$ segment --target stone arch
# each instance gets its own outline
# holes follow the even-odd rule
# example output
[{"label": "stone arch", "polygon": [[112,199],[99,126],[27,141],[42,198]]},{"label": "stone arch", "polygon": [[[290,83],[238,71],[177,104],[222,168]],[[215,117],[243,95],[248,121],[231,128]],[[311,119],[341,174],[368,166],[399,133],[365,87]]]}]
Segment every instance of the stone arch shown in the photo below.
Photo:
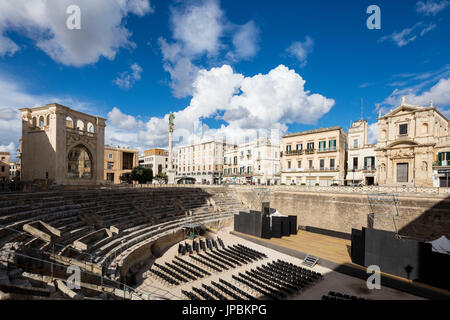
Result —
[{"label": "stone arch", "polygon": [[50,126],[50,115],[49,113],[46,117],[46,125],[49,126]]},{"label": "stone arch", "polygon": [[423,123],[421,127],[421,133],[424,134],[428,134],[429,130],[429,128],[428,123]]},{"label": "stone arch", "polygon": [[73,119],[69,116],[67,117],[66,118],[66,127],[70,128],[74,128],[74,126]]},{"label": "stone arch", "polygon": [[36,127],[37,125],[37,119],[38,118],[34,117],[32,119],[32,127]]},{"label": "stone arch", "polygon": [[386,138],[387,133],[386,129],[381,130],[381,133],[380,140],[385,140]]},{"label": "stone arch", "polygon": [[45,123],[44,116],[40,116],[39,119],[39,127],[43,128],[45,125]]},{"label": "stone arch", "polygon": [[71,179],[92,179],[94,176],[94,160],[92,154],[86,146],[82,144],[78,144],[71,148],[67,156],[67,177]]}]

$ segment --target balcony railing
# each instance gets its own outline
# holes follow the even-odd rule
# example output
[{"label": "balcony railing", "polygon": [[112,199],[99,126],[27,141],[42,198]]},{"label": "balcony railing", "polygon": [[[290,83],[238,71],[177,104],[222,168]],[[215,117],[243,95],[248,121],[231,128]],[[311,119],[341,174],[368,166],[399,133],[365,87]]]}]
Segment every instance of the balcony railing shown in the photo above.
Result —
[{"label": "balcony railing", "polygon": [[318,152],[332,152],[337,151],[337,148],[335,147],[332,147],[328,148],[320,148],[319,147]]},{"label": "balcony railing", "polygon": [[296,155],[300,155],[303,154],[303,150],[286,150],[285,153],[286,156]]},{"label": "balcony railing", "polygon": [[311,154],[315,152],[315,149],[305,149],[304,152],[305,150],[305,154]]},{"label": "balcony railing", "polygon": [[374,171],[376,170],[376,166],[374,165],[372,166],[364,166],[353,168],[348,168],[348,171],[351,172],[354,170],[355,171],[362,171],[360,170],[367,171]]},{"label": "balcony railing", "polygon": [[286,168],[281,171],[288,172],[309,172],[328,171],[338,171],[340,167],[336,166],[334,167],[323,167],[315,168],[317,167],[307,168]]},{"label": "balcony railing", "polygon": [[433,167],[443,167],[450,166],[450,160],[443,160],[441,161],[435,162],[433,163]]},{"label": "balcony railing", "polygon": [[95,133],[87,131],[82,130],[77,128],[77,129],[72,128],[68,127],[67,128],[67,132],[75,133],[75,134],[88,136],[89,137],[95,137]]},{"label": "balcony railing", "polygon": [[336,167],[320,167],[320,169],[319,167],[320,171],[333,171],[339,169]]}]

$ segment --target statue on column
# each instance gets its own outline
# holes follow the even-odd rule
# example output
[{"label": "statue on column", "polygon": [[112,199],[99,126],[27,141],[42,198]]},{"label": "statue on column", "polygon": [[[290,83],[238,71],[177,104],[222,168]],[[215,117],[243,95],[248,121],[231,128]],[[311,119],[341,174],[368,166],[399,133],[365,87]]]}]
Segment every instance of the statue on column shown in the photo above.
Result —
[{"label": "statue on column", "polygon": [[175,117],[174,113],[171,112],[169,115],[169,128],[168,126],[169,132],[169,167],[167,171],[168,180],[168,184],[173,184],[175,183],[175,179],[176,171],[174,168],[173,163],[173,141],[174,121]]},{"label": "statue on column", "polygon": [[169,131],[172,131],[173,132],[174,123],[175,115],[171,112],[169,115]]}]

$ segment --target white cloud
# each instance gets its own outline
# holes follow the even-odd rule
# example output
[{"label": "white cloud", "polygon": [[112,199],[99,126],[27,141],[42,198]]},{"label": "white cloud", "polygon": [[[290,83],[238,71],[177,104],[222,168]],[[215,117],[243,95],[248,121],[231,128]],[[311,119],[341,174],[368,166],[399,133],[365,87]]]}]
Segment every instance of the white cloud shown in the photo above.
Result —
[{"label": "white cloud", "polygon": [[[124,20],[130,13],[141,16],[154,11],[148,0],[98,0],[94,1],[88,0],[39,0],[29,1],[1,0],[0,5],[0,55],[11,55],[19,50],[19,46],[6,36],[7,32],[17,32],[33,40],[36,46],[42,50],[54,60],[59,63],[70,66],[80,66],[95,63],[102,57],[112,60],[120,48],[133,48],[137,45],[130,40],[131,33],[125,26]],[[81,30],[69,30],[66,25],[66,21],[69,16],[66,12],[67,7],[74,4],[79,6],[81,10]]]},{"label": "white cloud", "polygon": [[378,135],[378,122],[376,122],[372,124],[369,124],[368,129],[368,143],[371,144],[375,144],[377,143]]},{"label": "white cloud", "polygon": [[194,55],[206,53],[213,55],[217,54],[220,47],[220,43],[219,39],[223,32],[223,12],[220,7],[218,1],[214,0],[207,0],[197,4],[190,2],[189,5],[184,5],[180,7],[172,7],[172,13],[171,20],[173,31],[173,38],[183,44],[183,47],[187,55]]},{"label": "white cloud", "polygon": [[[193,85],[193,96],[188,107],[176,112],[174,140],[182,144],[191,143],[200,139],[217,139],[222,140],[225,136],[228,142],[240,143],[244,137],[255,137],[258,132],[260,136],[269,135],[271,131],[285,132],[289,123],[295,123],[313,124],[333,107],[335,101],[318,94],[313,94],[305,89],[305,80],[293,70],[281,65],[266,74],[260,74],[250,77],[237,73],[228,64],[218,68],[204,69],[199,71]],[[113,115],[120,119],[125,119],[124,115],[118,110],[114,110],[107,116],[111,123],[108,129],[114,133],[114,137],[108,137],[107,141],[114,140],[115,144],[135,147],[136,136],[148,147],[166,147],[168,142],[168,134],[167,130],[168,114],[161,118],[153,117],[144,125],[128,132],[129,136],[121,136],[114,127],[126,120],[115,121]],[[201,122],[208,119],[220,119],[226,122],[218,128],[212,128]]]},{"label": "white cloud", "polygon": [[[192,95],[193,89],[192,85],[197,73],[202,68],[198,65],[198,61],[218,62],[222,59],[235,62],[252,58],[258,52],[258,37],[259,31],[254,22],[252,21],[240,26],[233,24],[227,20],[218,0],[202,0],[194,2],[180,1],[171,8],[171,25],[173,41],[167,41],[164,37],[158,40],[162,53],[164,70],[170,74],[170,85],[175,96],[180,98]],[[227,37],[231,37],[233,48],[231,49],[223,40]]]},{"label": "white cloud", "polygon": [[395,42],[397,46],[402,47],[424,35],[435,28],[436,24],[433,23],[425,24],[423,22],[419,22],[410,28],[406,28],[399,32],[395,32],[389,35],[383,37],[379,39],[379,42],[383,42],[389,40]]},{"label": "white cloud", "polygon": [[434,105],[438,107],[445,115],[449,115],[450,99],[450,78],[442,78],[427,90],[424,90],[422,86],[409,87],[401,89],[396,89],[381,103],[377,105],[377,109],[386,112],[389,108],[385,105],[392,107],[400,105],[402,96],[406,96],[406,103],[413,105],[428,106],[432,100]]},{"label": "white cloud", "polygon": [[259,32],[260,32],[253,21],[250,21],[242,26],[238,26],[236,32],[233,36],[232,41],[234,47],[234,51],[230,51],[227,55],[233,60],[244,60],[249,59],[255,56],[258,50]]},{"label": "white cloud", "polygon": [[141,74],[144,70],[136,63],[134,63],[131,67],[131,72],[123,72],[118,75],[114,81],[114,83],[118,86],[123,89],[129,89],[133,86],[135,82],[141,79]]},{"label": "white cloud", "polygon": [[136,127],[138,123],[134,117],[132,116],[123,114],[118,108],[114,107],[111,112],[109,112],[107,116],[110,123],[114,126],[119,128],[120,129],[132,129]]},{"label": "white cloud", "polygon": [[428,16],[433,16],[445,9],[446,7],[450,5],[450,3],[448,0],[436,1],[430,0],[425,2],[423,1],[418,1],[416,4],[416,11],[419,13],[424,14]]},{"label": "white cloud", "polygon": [[307,56],[312,52],[314,44],[314,42],[311,37],[307,36],[304,42],[298,41],[295,42],[291,44],[291,46],[286,49],[286,52],[290,55],[294,56],[300,63],[300,66],[303,67],[306,65],[307,61]]},{"label": "white cloud", "polygon": [[1,145],[0,143],[0,152],[9,152],[10,154],[10,161],[15,161],[17,154],[17,149],[16,145],[12,142],[7,145]]}]

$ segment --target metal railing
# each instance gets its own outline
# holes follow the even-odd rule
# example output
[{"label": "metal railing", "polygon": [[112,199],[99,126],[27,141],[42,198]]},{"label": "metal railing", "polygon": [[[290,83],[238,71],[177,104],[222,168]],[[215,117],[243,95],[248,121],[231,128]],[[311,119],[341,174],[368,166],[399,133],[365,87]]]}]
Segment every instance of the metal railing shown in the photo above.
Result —
[{"label": "metal railing", "polygon": [[339,150],[335,147],[332,147],[328,148],[320,148],[319,147],[318,152],[332,152],[337,151]]}]

